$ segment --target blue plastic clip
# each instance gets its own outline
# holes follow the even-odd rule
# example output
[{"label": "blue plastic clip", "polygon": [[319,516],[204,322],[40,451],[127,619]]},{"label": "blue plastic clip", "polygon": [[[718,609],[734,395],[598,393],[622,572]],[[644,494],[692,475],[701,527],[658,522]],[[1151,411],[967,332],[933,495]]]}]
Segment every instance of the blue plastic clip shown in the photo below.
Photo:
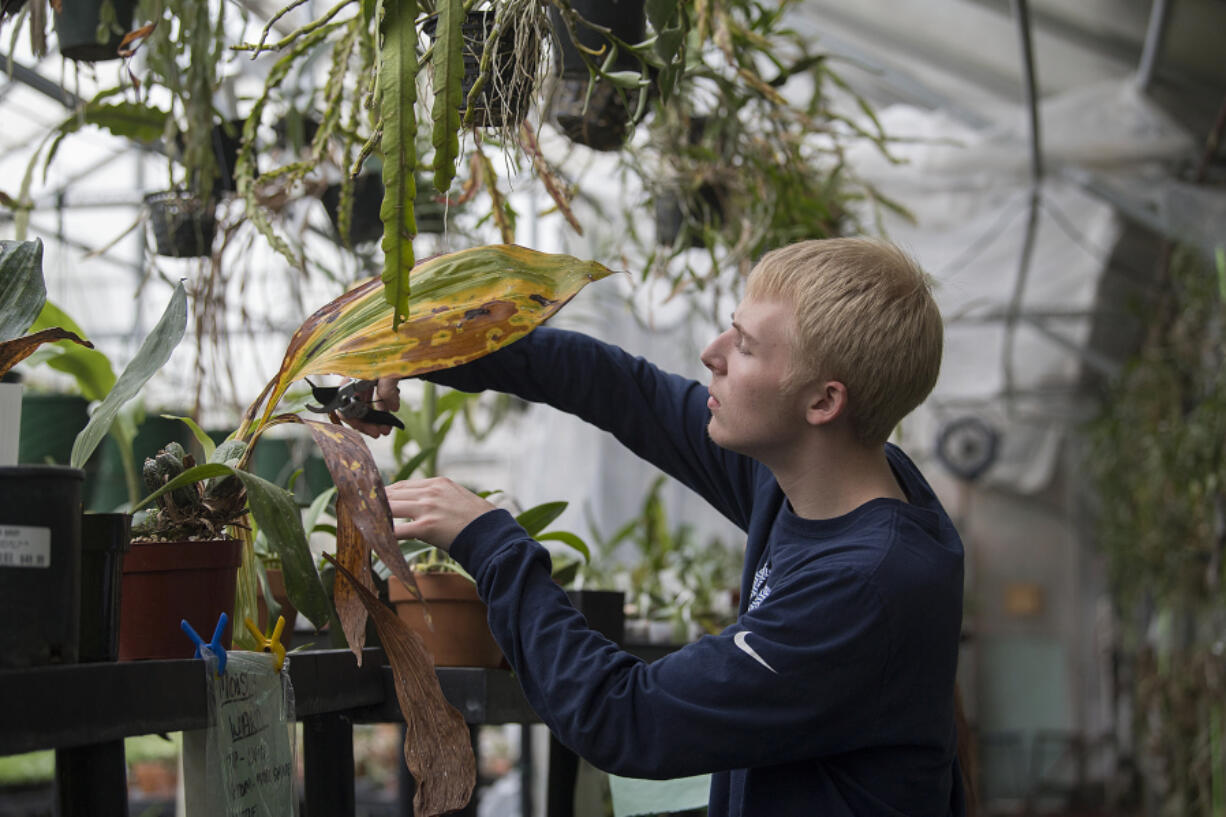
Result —
[{"label": "blue plastic clip", "polygon": [[205,643],[185,618],[181,620],[181,628],[196,645],[195,658],[201,658],[201,648],[207,646],[218,658],[217,674],[221,676],[225,673],[227,654],[222,642],[222,637],[229,618],[224,611],[220,615],[211,642]]}]

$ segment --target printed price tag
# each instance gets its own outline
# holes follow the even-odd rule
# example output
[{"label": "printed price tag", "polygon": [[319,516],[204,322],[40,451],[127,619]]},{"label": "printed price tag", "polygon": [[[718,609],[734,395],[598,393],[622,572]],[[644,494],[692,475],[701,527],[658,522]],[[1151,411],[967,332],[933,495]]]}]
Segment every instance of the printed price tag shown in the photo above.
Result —
[{"label": "printed price tag", "polygon": [[0,568],[8,567],[19,568],[48,568],[51,564],[51,532],[49,528],[0,525]]}]

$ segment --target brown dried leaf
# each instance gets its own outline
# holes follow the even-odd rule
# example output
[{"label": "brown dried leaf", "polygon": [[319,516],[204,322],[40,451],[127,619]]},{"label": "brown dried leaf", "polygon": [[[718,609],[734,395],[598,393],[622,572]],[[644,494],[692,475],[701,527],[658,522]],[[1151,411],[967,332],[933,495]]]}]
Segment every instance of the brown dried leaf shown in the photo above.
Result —
[{"label": "brown dried leaf", "polygon": [[[370,549],[361,536],[346,502],[337,501],[337,560],[351,573],[356,574],[363,588],[374,589],[370,563]],[[362,650],[365,645],[367,615],[365,607],[350,583],[337,581],[333,586],[333,601],[346,639],[360,666],[362,662]]]},{"label": "brown dried leaf", "polygon": [[83,339],[71,332],[58,327],[54,327],[6,341],[0,342],[0,375],[6,373],[15,365],[23,360],[31,354],[40,346],[46,343],[64,340],[70,340],[88,348],[94,348],[92,343]]},{"label": "brown dried leaf", "polygon": [[553,169],[548,163],[541,151],[535,135],[529,123],[526,119],[521,125],[521,146],[531,158],[534,168],[549,194],[566,220],[578,235],[583,235],[583,230],[571,209],[569,197],[565,194]]},{"label": "brown dried leaf", "polygon": [[407,767],[417,782],[417,789],[413,804],[413,813],[425,817],[434,817],[462,808],[471,798],[476,779],[475,758],[472,750],[468,728],[461,713],[447,702],[439,686],[432,659],[419,636],[386,607],[347,570],[329,555],[325,555],[337,568],[338,580],[342,577],[353,586],[374,622],[393,672],[398,703],[406,723],[404,754]]},{"label": "brown dried leaf", "polygon": [[134,41],[143,39],[147,37],[154,31],[156,24],[151,23],[146,25],[125,34],[119,45],[117,53],[122,57],[132,56],[135,52],[135,47],[130,49],[126,47]]},{"label": "brown dried leaf", "polygon": [[[371,548],[397,577],[420,598],[420,593],[411,569],[405,561],[395,538],[393,519],[379,471],[361,433],[343,426],[304,419],[296,415],[282,415],[276,419],[304,424],[310,431],[326,463],[337,489],[338,524],[337,529],[337,549],[341,563],[361,579],[363,587],[374,590],[370,567]],[[349,589],[338,584],[333,589],[333,598],[347,641],[360,662],[365,639],[366,612]]]}]

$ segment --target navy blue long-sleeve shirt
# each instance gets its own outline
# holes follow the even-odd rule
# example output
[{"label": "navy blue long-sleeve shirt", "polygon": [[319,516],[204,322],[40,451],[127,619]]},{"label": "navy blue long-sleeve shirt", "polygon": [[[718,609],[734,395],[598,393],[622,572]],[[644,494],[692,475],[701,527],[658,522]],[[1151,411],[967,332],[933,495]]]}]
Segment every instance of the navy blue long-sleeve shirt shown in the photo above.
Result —
[{"label": "navy blue long-sleeve shirt", "polygon": [[707,389],[699,383],[662,372],[644,360],[581,334],[542,328],[499,352],[461,367],[428,375],[430,380],[466,391],[496,389],[555,406],[612,433],[631,450],[689,486],[748,534],[740,616],[730,627],[647,665],[589,628],[550,576],[550,556],[504,510],[489,511],[464,528],[450,552],[475,578],[495,635],[535,711],[564,744],[603,770],[627,776],[664,779],[712,771],[710,817],[817,815],[963,815],[963,789],[955,755],[954,686],[962,602],[962,547],[954,527],[921,474],[900,449],[887,444],[886,456],[909,502],[878,498],[834,519],[814,520],[796,517],[770,471],[752,459],[721,449],[707,437]]}]

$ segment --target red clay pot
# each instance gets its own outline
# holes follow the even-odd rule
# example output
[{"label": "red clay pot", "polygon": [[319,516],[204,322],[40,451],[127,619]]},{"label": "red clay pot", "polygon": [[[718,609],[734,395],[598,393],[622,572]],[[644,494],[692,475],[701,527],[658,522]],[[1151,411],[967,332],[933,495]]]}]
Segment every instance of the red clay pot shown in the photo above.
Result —
[{"label": "red clay pot", "polygon": [[[124,559],[121,598],[119,660],[190,658],[196,649],[179,625],[185,618],[203,639],[210,641],[221,611],[232,618],[236,592],[236,573],[241,561],[242,543],[236,540],[134,543]],[[231,621],[223,634],[223,644],[229,649],[232,629]]]},{"label": "red clay pot", "polygon": [[456,666],[498,668],[503,665],[503,656],[488,627],[486,606],[479,597],[472,581],[460,574],[447,572],[424,573],[415,571],[415,578],[428,606],[433,629],[427,626],[422,605],[405,585],[393,576],[389,580],[389,597],[401,619],[420,635],[434,658],[435,666]]}]

